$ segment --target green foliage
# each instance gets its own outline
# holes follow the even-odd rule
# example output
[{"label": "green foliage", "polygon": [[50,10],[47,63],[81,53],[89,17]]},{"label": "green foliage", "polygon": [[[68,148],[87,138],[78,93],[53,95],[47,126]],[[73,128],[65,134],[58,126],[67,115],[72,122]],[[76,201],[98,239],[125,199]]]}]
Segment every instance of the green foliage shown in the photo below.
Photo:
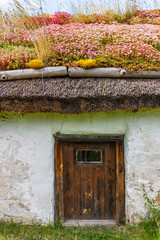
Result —
[{"label": "green foliage", "polygon": [[12,70],[20,68],[19,67],[18,63],[16,62],[10,61],[9,65],[6,67],[9,71],[11,69]]},{"label": "green foliage", "polygon": [[44,226],[38,224],[28,225],[17,224],[12,222],[0,222],[0,240],[63,240],[103,240],[142,240],[158,240],[157,227],[154,221],[143,221],[137,225],[125,225],[118,227],[109,229],[97,227],[91,228],[71,227],[73,228],[62,227],[62,224],[58,222]]},{"label": "green foliage", "polygon": [[156,49],[160,51],[160,43],[156,43],[158,44],[155,46]]},{"label": "green foliage", "polygon": [[159,226],[160,228],[160,206],[159,206],[155,204],[153,198],[152,200],[148,198],[147,194],[145,190],[145,188],[143,188],[143,197],[145,198],[146,202],[145,201],[145,206],[148,207],[151,214],[158,228]]}]

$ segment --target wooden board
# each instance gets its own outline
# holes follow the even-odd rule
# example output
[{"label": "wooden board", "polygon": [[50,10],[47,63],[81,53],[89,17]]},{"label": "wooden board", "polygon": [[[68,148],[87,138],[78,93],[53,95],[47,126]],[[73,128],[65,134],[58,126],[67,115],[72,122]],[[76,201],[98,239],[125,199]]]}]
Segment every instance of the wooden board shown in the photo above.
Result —
[{"label": "wooden board", "polygon": [[[80,199],[77,200],[80,201],[81,205],[80,213],[82,217],[82,219],[93,219],[93,170],[92,166],[82,166],[82,165],[80,166],[81,170],[81,194]],[[77,168],[79,167],[77,166],[76,166]],[[76,189],[75,190],[76,192]]]},{"label": "wooden board", "polygon": [[105,190],[105,203],[106,201],[105,210],[105,218],[109,219],[111,218],[115,218],[115,211],[116,207],[115,203],[116,193],[116,160],[115,155],[116,151],[116,147],[115,143],[106,143],[105,146],[105,175],[107,188]]},{"label": "wooden board", "polygon": [[75,198],[75,218],[73,219],[82,219],[81,208],[81,201],[78,200],[81,199],[81,171],[84,169],[80,169],[83,167],[76,168],[75,166],[75,181],[74,179],[75,183],[75,196],[74,194]]},{"label": "wooden board", "polygon": [[63,177],[64,181],[63,185],[64,197],[64,217],[68,219],[72,219],[75,213],[74,208],[75,203],[74,202],[74,171],[73,154],[73,144],[71,143],[66,143],[65,145],[64,143],[63,152],[65,153],[63,158],[64,162],[64,168]]},{"label": "wooden board", "polygon": [[116,144],[116,180],[117,178],[116,187],[116,219],[118,223],[120,222],[124,222],[125,220],[125,192],[124,175],[125,170],[124,163],[124,159],[123,154],[124,156],[123,142],[121,141],[117,141]]},{"label": "wooden board", "polygon": [[55,218],[61,220],[65,219],[64,218],[63,198],[63,153],[62,155],[63,149],[63,144],[61,142],[57,141],[55,145],[55,179],[55,193],[56,191],[55,197],[56,201],[55,208]]},{"label": "wooden board", "polygon": [[104,216],[105,208],[105,190],[106,186],[105,179],[104,165],[100,165],[102,166],[96,166],[94,169],[94,178],[93,176],[94,182],[94,187],[93,191],[94,195],[94,210],[93,219],[105,219],[105,214]]}]

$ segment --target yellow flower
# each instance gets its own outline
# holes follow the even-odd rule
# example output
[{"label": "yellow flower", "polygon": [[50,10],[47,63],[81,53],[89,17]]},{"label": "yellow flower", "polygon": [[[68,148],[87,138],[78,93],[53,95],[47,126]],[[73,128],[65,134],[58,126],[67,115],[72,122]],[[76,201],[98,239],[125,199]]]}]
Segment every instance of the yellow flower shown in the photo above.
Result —
[{"label": "yellow flower", "polygon": [[45,17],[53,18],[52,17],[52,15],[46,13],[42,15]]},{"label": "yellow flower", "polygon": [[29,68],[38,69],[44,67],[44,65],[42,61],[38,59],[33,59],[35,60],[31,60],[28,64]]},{"label": "yellow flower", "polygon": [[93,68],[97,67],[97,60],[95,59],[87,59],[85,60],[80,60],[76,62],[77,66],[80,67],[84,68],[85,69]]}]

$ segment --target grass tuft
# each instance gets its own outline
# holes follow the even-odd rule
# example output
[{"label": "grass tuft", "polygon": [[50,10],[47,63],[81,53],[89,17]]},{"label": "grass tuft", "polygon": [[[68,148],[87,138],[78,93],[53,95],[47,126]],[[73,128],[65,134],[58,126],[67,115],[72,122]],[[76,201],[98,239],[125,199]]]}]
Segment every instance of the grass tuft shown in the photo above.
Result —
[{"label": "grass tuft", "polygon": [[139,240],[137,239],[146,240],[158,240],[160,236],[158,229],[154,221],[147,220],[141,222],[137,225],[125,225],[118,227],[107,229],[103,227],[102,228],[98,227],[91,228],[71,227],[73,228],[62,227],[61,223],[56,222],[55,224],[50,224],[46,226],[38,225],[39,224],[27,225],[18,224],[11,222],[0,222],[0,240],[45,240],[93,240],[91,239],[98,240],[115,240],[113,239],[122,240]]}]

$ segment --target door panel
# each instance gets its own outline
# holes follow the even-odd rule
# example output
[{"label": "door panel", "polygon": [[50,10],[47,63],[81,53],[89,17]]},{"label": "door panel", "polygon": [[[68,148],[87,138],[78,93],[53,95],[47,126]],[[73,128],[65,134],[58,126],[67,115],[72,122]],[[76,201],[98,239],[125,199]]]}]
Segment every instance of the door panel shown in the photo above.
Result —
[{"label": "door panel", "polygon": [[111,219],[115,218],[115,201],[116,179],[116,165],[115,161],[116,153],[115,155],[116,146],[114,142],[102,143],[86,143],[63,143],[63,158],[64,162],[63,179],[63,187],[64,209],[64,215],[65,219],[71,218],[74,219]]},{"label": "door panel", "polygon": [[[81,202],[81,207],[80,211],[81,219],[93,219],[93,169],[90,165],[86,167],[80,166],[81,169],[81,192],[80,199],[77,200]],[[75,168],[78,168],[79,166],[75,166]],[[78,214],[77,217],[79,218]]]},{"label": "door panel", "polygon": [[96,219],[104,219],[104,213],[105,207],[104,209],[105,197],[105,181],[104,166],[96,166],[94,169],[94,178],[93,176],[94,182],[93,188],[94,198],[94,213],[93,218]]}]

